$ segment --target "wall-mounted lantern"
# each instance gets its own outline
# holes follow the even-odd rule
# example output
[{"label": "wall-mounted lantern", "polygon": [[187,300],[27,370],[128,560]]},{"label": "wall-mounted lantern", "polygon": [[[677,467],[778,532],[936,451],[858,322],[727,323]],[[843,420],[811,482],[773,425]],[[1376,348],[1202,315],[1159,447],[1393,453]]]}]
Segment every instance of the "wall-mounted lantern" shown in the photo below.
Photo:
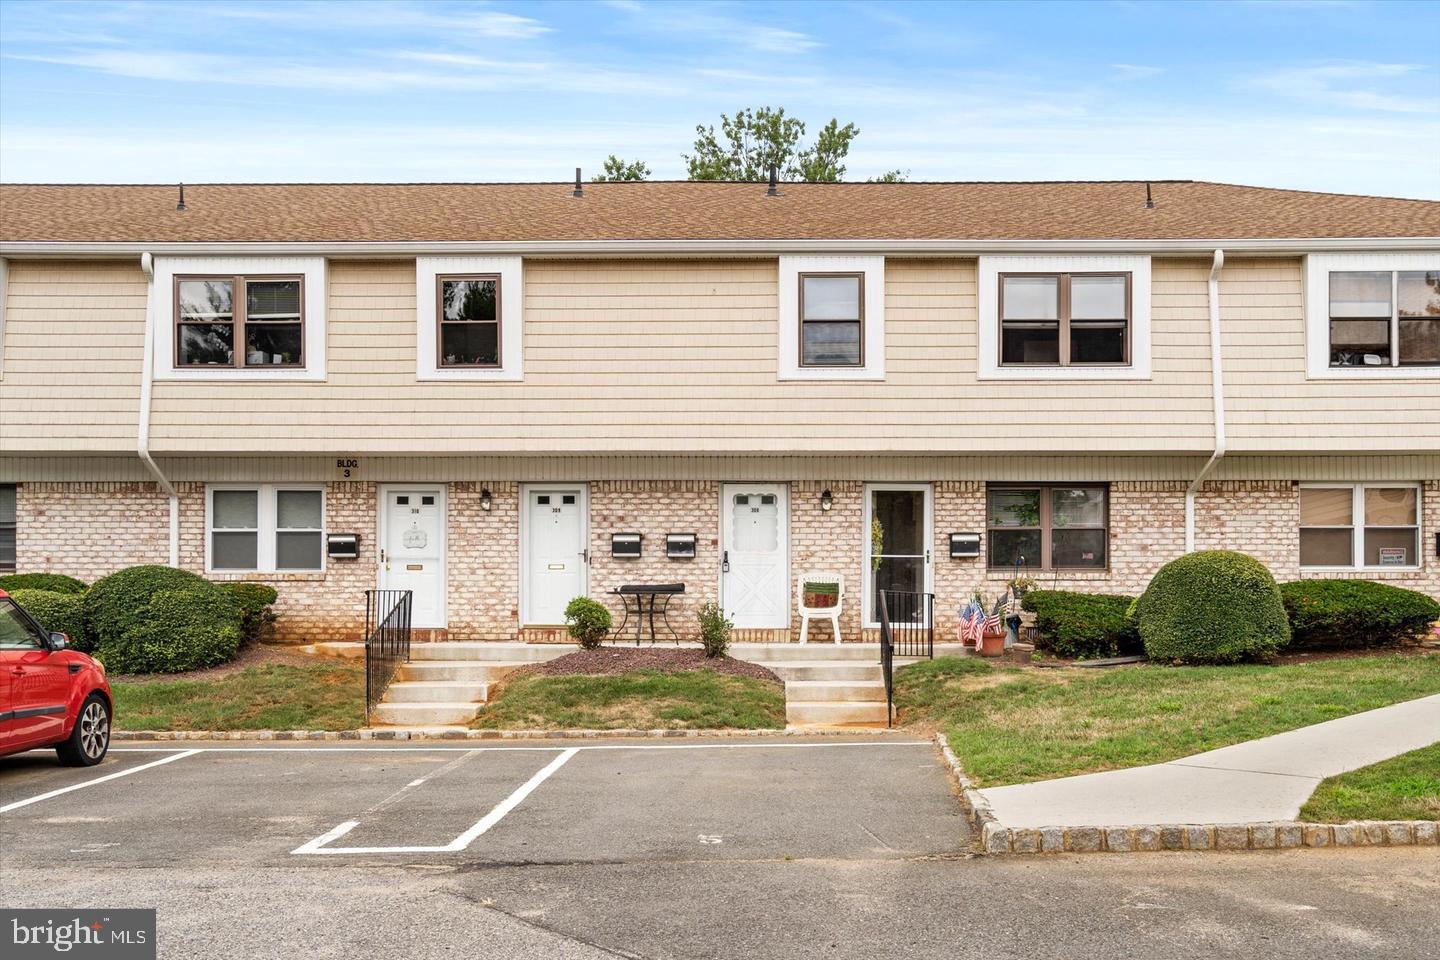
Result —
[{"label": "wall-mounted lantern", "polygon": [[480,506],[482,510],[487,512],[491,511],[493,504],[493,497],[491,491],[487,488],[483,488],[480,495]]},{"label": "wall-mounted lantern", "polygon": [[969,558],[978,557],[980,553],[981,534],[976,533],[950,533],[950,556],[954,558],[958,557]]},{"label": "wall-mounted lantern", "polygon": [[833,497],[832,492],[829,488],[825,488],[820,497],[820,507],[823,512],[828,512],[832,509],[833,503]]},{"label": "wall-mounted lantern", "polygon": [[612,557],[619,558],[641,558],[641,546],[643,535],[639,533],[614,533],[612,537]]},{"label": "wall-mounted lantern", "polygon": [[667,534],[666,541],[666,553],[668,558],[685,559],[692,559],[696,556],[697,544],[697,534]]}]

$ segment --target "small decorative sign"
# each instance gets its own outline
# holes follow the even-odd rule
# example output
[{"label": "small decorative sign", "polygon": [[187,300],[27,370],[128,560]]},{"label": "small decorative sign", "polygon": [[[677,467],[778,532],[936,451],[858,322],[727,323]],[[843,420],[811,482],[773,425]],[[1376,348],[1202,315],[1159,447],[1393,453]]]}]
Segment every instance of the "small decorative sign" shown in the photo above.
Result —
[{"label": "small decorative sign", "polygon": [[1379,547],[1379,564],[1383,566],[1397,565],[1402,566],[1408,565],[1407,552],[1406,547]]},{"label": "small decorative sign", "polygon": [[402,534],[402,542],[405,547],[411,549],[422,549],[428,544],[428,537],[425,531],[417,527],[412,526]]}]

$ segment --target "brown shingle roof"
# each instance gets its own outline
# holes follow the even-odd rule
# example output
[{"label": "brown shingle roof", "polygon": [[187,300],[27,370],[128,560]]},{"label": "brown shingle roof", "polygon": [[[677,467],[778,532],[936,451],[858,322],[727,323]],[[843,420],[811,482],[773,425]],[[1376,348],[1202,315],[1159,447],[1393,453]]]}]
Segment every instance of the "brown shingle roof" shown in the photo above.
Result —
[{"label": "brown shingle roof", "polygon": [[586,184],[583,199],[572,198],[570,183],[463,184],[187,184],[187,211],[177,212],[174,185],[0,185],[0,241],[433,241],[722,240],[1011,240],[1440,237],[1440,202],[1306,192],[1203,182],[1171,181],[1154,183],[1155,209],[1146,209],[1144,182],[1086,182],[782,184],[779,198],[766,197],[764,184],[700,182]]}]

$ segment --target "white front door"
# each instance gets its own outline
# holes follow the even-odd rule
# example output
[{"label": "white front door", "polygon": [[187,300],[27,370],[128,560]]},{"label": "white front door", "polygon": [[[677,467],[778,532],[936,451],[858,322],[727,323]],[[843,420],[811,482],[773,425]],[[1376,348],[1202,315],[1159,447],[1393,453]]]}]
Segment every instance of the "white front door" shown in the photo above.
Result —
[{"label": "white front door", "polygon": [[927,484],[869,484],[866,489],[865,530],[864,613],[866,626],[878,626],[879,610],[877,590],[925,593],[933,590],[932,566],[933,518],[931,487]]},{"label": "white front door", "polygon": [[784,484],[725,484],[722,489],[722,596],[725,613],[737,628],[786,628],[790,624],[788,553],[788,490]]},{"label": "white front door", "polygon": [[446,589],[446,547],[445,543],[446,511],[445,487],[441,486],[387,486],[382,488],[378,551],[379,569],[378,586],[383,589],[412,591],[411,625],[418,628],[443,628],[447,626],[445,597]]},{"label": "white front door", "polygon": [[564,611],[570,600],[587,593],[585,488],[581,486],[530,486],[525,488],[522,554],[524,586],[524,624],[529,625],[559,625],[565,622]]}]

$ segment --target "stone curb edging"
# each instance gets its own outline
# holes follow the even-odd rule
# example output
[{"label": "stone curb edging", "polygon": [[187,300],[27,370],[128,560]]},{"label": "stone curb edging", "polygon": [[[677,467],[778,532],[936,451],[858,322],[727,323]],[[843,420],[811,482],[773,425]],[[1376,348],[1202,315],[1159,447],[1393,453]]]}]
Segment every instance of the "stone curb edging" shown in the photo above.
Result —
[{"label": "stone curb edging", "polygon": [[1440,821],[1353,821],[1341,824],[1283,821],[1219,824],[1159,824],[1112,827],[1082,825],[1011,828],[1001,825],[988,803],[963,770],[943,733],[937,733],[936,740],[961,787],[983,855],[1171,851],[1221,851],[1376,846],[1440,846]]},{"label": "stone curb edging", "polygon": [[629,738],[633,739],[798,737],[829,736],[883,736],[902,732],[888,729],[705,729],[511,730],[403,729],[363,728],[343,731],[308,730],[173,731],[112,731],[112,739],[118,741],[186,741],[197,740],[220,741],[366,741],[596,739]]}]

